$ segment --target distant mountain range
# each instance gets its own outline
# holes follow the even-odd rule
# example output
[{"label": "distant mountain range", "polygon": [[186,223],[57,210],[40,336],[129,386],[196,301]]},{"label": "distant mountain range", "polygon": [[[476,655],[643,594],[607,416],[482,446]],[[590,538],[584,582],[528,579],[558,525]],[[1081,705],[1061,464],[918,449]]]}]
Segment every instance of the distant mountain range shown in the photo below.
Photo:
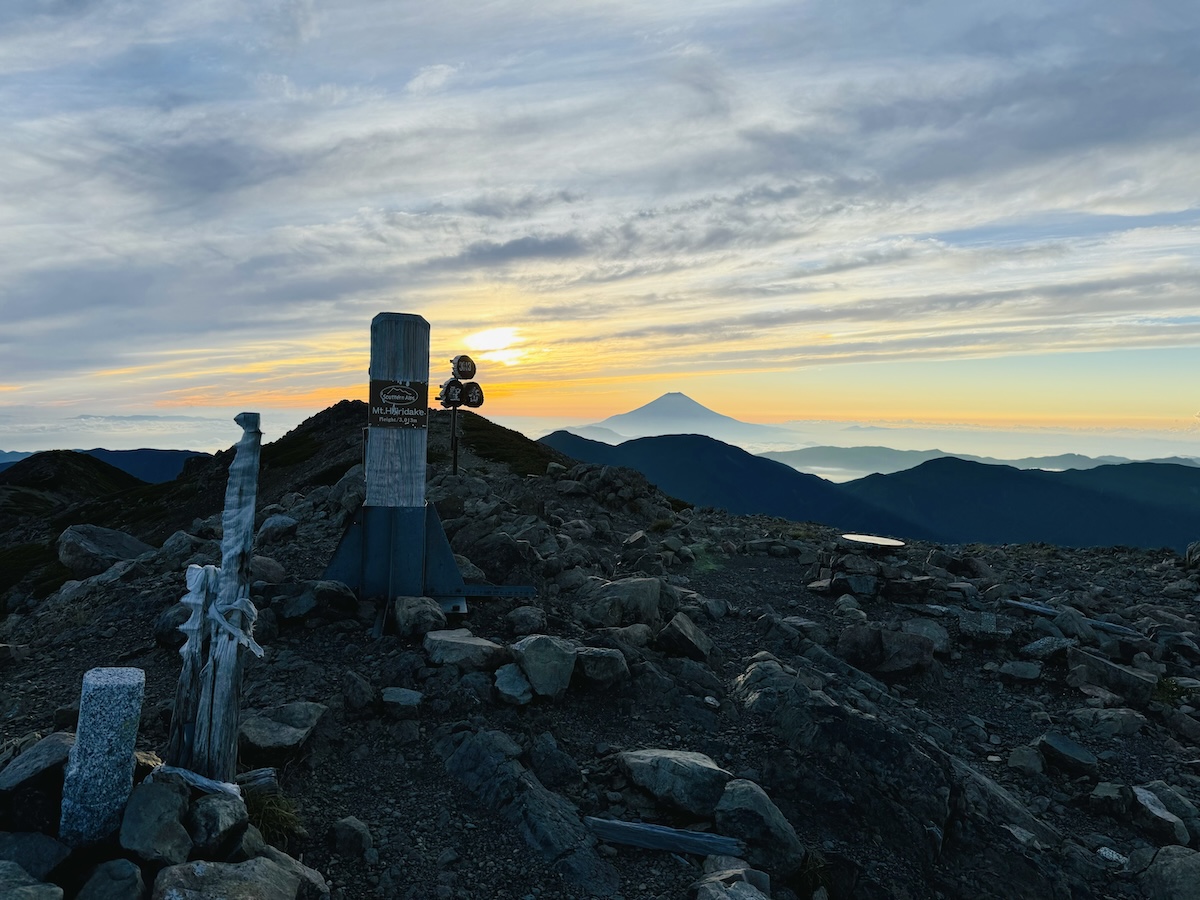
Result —
[{"label": "distant mountain range", "polygon": [[[162,483],[174,480],[180,474],[187,459],[198,456],[211,456],[197,451],[148,449],[128,450],[111,450],[97,448],[89,450],[72,451],[85,454],[108,464],[146,483]],[[35,454],[27,452],[9,451],[0,451],[0,472]]]},{"label": "distant mountain range", "polygon": [[[880,446],[844,447],[818,446],[786,451],[763,452],[761,456],[781,462],[800,471],[824,475],[836,479],[841,473],[859,477],[870,474],[888,474],[909,469],[931,460],[950,457],[993,465],[1005,465],[1020,469],[1042,469],[1056,471],[1094,468],[1099,466],[1128,463],[1134,461],[1124,457],[1111,456],[1091,457],[1073,454],[1006,459],[934,450],[899,450]],[[1186,457],[1172,457],[1145,461],[1200,467],[1200,460]]]},{"label": "distant mountain range", "polygon": [[[589,425],[564,427],[564,430],[588,439],[615,446],[633,438],[679,434],[698,434],[736,445],[765,457],[835,482],[844,482],[875,473],[888,474],[912,468],[928,461],[951,456],[966,460],[1025,469],[1063,470],[1088,468],[1136,461],[1122,456],[1090,457],[1075,453],[1015,458],[1001,458],[937,450],[899,450],[884,446],[814,446],[811,432],[799,430],[800,423],[784,426],[771,426],[746,422],[715,412],[682,393],[672,391],[638,408]],[[1158,462],[1200,467],[1200,457],[1169,457],[1142,461]],[[850,425],[841,430],[847,433],[890,433],[890,429],[872,426]]]},{"label": "distant mountain range", "polygon": [[561,431],[542,438],[542,442],[580,461],[636,468],[662,490],[693,504],[724,508],[735,513],[761,513],[897,537],[924,538],[953,544],[1046,542],[1067,546],[1107,546],[1170,547],[1180,552],[1200,536],[1200,466],[1165,463],[1130,463],[1059,472],[1020,469],[949,457],[931,459],[905,471],[876,475],[839,485],[700,435],[670,435],[633,440],[614,447]]}]

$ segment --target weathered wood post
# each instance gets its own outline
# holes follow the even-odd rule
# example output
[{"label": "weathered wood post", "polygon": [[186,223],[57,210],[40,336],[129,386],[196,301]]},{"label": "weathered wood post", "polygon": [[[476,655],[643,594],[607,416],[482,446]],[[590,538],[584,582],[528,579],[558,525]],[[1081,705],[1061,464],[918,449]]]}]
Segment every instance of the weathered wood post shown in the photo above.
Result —
[{"label": "weathered wood post", "polygon": [[251,637],[257,613],[249,598],[250,573],[261,440],[258,413],[242,413],[234,419],[243,429],[229,473],[223,517],[222,564],[216,601],[208,609],[210,631],[208,660],[201,674],[202,689],[197,710],[192,757],[192,769],[204,776],[224,782],[232,782],[236,769],[242,675],[242,648],[247,647],[261,657],[263,651]]},{"label": "weathered wood post", "polygon": [[380,313],[372,320],[371,331],[369,427],[366,460],[366,506],[401,507],[424,507],[425,496],[428,414],[428,389],[430,326],[424,318],[415,314]]},{"label": "weathered wood post", "polygon": [[169,765],[191,770],[195,723],[202,690],[201,676],[207,655],[209,630],[208,615],[210,605],[216,597],[219,581],[219,571],[216,566],[190,565],[186,572],[187,593],[180,602],[190,610],[190,618],[178,629],[185,634],[185,642],[179,651],[183,660],[181,672],[177,687],[169,735],[166,761]]},{"label": "weathered wood post", "polygon": [[430,326],[424,318],[416,314],[380,313],[371,322],[370,395],[365,479],[362,597],[384,599],[385,606],[398,596],[422,595],[424,585],[425,539],[425,492],[429,399],[428,383]]}]

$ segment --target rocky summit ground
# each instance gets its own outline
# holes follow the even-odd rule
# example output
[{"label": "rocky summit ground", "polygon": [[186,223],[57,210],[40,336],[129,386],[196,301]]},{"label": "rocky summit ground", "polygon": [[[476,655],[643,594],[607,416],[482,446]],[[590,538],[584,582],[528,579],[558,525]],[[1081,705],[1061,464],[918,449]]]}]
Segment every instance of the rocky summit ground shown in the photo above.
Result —
[{"label": "rocky summit ground", "polygon": [[[362,404],[340,403],[263,451],[253,592],[263,659],[248,658],[244,677],[243,766],[275,765],[287,803],[253,811],[254,826],[317,876],[243,896],[462,898],[690,897],[857,898],[1200,898],[1200,656],[1200,561],[1165,551],[1062,548],[1048,545],[880,547],[841,537],[834,527],[701,510],[661,494],[635,471],[574,463],[471,415],[465,418],[461,473],[450,475],[447,415],[433,417],[428,487],[467,580],[535,587],[535,597],[472,600],[467,614],[445,617],[431,601],[359,599],[322,576],[348,521],[363,501]],[[5,777],[41,736],[74,729],[82,674],[96,666],[140,666],[147,677],[138,748],[163,756],[181,658],[175,650],[186,564],[218,564],[225,454],[190,466],[176,483],[109,494],[55,494],[55,475],[12,476],[0,493],[0,525],[7,550],[0,644],[0,867],[29,831],[55,832],[54,815],[34,817]],[[125,857],[147,885],[142,896],[168,897],[165,863],[114,841],[106,855]],[[594,819],[676,828],[664,850],[633,847]],[[75,897],[98,856],[59,858],[33,881],[57,882]],[[145,543],[105,553],[68,526],[112,527]]]}]

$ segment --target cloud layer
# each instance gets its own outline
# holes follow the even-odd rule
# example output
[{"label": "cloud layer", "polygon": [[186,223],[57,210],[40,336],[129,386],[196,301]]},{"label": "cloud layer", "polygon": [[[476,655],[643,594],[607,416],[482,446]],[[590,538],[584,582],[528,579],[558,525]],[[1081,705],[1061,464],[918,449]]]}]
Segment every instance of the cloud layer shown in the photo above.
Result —
[{"label": "cloud layer", "polygon": [[[745,395],[765,374],[800,395],[814,387],[810,370],[1069,353],[1099,393],[1126,376],[1107,354],[1200,346],[1200,9],[1192,2],[1014,2],[987,9],[964,3],[570,2],[400,4],[209,0],[177,5],[137,0],[15,0],[0,9],[0,404],[117,415],[259,404],[317,409],[365,382],[368,321],[382,309],[421,313],[433,324],[435,359],[458,351],[472,332],[515,328],[513,352],[491,374],[500,410],[535,412],[566,379],[613,412],[634,405],[594,387],[621,378],[648,400],[664,378],[720,374],[722,397]],[[1160,415],[1191,419],[1198,365],[1158,389]],[[964,407],[951,378],[920,409]],[[1006,407],[1012,414],[1041,402],[1012,392]],[[801,403],[778,414],[805,417]]]}]

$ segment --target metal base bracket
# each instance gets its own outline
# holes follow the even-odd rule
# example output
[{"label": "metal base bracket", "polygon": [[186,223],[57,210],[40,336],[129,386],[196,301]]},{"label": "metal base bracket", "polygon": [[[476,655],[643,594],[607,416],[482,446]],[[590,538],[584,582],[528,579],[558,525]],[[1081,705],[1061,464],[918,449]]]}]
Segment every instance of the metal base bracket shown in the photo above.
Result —
[{"label": "metal base bracket", "polygon": [[466,613],[468,597],[535,597],[536,589],[531,586],[468,584],[464,582],[435,506],[428,502],[422,507],[396,507],[362,506],[348,526],[324,574],[324,578],[345,583],[362,599],[383,599],[389,602],[398,596],[427,596],[437,600],[446,613]]}]

